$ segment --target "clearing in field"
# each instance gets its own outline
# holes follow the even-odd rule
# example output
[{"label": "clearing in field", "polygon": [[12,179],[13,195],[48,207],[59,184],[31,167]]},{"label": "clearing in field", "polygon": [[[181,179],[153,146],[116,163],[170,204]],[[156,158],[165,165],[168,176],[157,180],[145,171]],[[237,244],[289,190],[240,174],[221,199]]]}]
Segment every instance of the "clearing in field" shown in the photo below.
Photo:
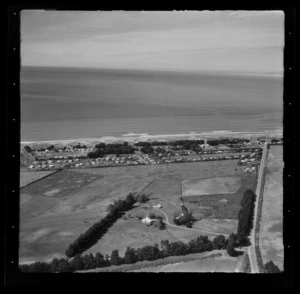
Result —
[{"label": "clearing in field", "polygon": [[240,177],[212,177],[214,178],[200,179],[186,180],[182,181],[182,196],[205,195],[218,194],[235,193],[238,189],[240,185]]}]

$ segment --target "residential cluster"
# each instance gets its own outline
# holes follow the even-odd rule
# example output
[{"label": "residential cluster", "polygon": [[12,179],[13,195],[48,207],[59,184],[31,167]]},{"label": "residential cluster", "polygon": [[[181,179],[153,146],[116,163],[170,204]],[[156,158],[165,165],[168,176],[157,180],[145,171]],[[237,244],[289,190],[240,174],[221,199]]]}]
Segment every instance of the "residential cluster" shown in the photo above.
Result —
[{"label": "residential cluster", "polygon": [[[150,149],[133,144],[134,151],[130,154],[105,154],[95,158],[89,158],[89,152],[94,152],[98,148],[93,148],[78,144],[79,145],[56,148],[52,145],[46,148],[32,149],[27,145],[23,148],[32,155],[36,159],[27,166],[28,170],[47,170],[65,168],[87,168],[112,166],[133,165],[167,164],[171,163],[194,162],[202,161],[223,160],[240,159],[239,165],[245,165],[245,172],[256,172],[256,162],[260,157],[262,150],[261,145],[243,141],[233,144],[229,147],[224,144],[216,145],[214,140],[214,147],[206,143],[202,144],[197,144],[193,143],[191,150],[186,150],[184,145],[171,144],[156,146],[151,146]],[[262,140],[258,141],[262,144]]]}]

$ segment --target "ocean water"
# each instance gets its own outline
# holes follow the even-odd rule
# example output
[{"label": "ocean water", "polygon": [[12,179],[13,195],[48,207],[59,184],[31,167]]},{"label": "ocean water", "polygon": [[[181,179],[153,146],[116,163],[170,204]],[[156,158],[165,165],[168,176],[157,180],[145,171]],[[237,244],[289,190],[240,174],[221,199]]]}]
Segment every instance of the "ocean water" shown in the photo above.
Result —
[{"label": "ocean water", "polygon": [[104,136],[121,136],[131,133],[156,135],[219,131],[225,130],[257,132],[282,128],[283,106],[283,80],[279,77],[253,76],[245,76],[205,73],[151,72],[139,71],[56,68],[23,67],[21,71],[21,141],[56,140],[62,140],[82,138],[98,138]]}]

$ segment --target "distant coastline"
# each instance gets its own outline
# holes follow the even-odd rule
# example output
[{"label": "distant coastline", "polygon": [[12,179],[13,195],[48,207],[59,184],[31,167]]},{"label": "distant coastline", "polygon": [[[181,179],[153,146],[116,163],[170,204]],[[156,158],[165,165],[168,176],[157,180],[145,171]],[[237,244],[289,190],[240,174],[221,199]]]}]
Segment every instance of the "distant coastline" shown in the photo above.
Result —
[{"label": "distant coastline", "polygon": [[198,132],[192,132],[184,134],[174,134],[152,135],[145,133],[140,134],[134,133],[123,134],[122,136],[104,136],[97,138],[79,138],[60,140],[31,141],[21,141],[21,145],[32,144],[64,144],[79,143],[92,144],[96,142],[112,143],[121,141],[134,142],[138,141],[159,140],[163,140],[168,141],[176,139],[201,139],[227,137],[233,137],[246,138],[266,136],[267,137],[282,137],[283,133],[282,129],[278,129],[276,130],[269,130],[254,132],[241,131],[237,132],[225,130],[206,132],[196,133]]},{"label": "distant coastline", "polygon": [[21,70],[27,71],[43,70],[47,71],[58,70],[64,72],[75,72],[73,71],[82,72],[102,72],[108,74],[119,75],[117,74],[136,75],[171,75],[176,76],[187,75],[187,76],[191,75],[195,76],[199,75],[212,76],[228,76],[245,77],[249,76],[254,77],[279,78],[283,78],[283,72],[255,72],[247,71],[243,72],[239,71],[211,70],[176,70],[167,68],[158,70],[152,69],[124,68],[117,68],[85,67],[70,67],[48,66],[42,66],[22,65]]}]

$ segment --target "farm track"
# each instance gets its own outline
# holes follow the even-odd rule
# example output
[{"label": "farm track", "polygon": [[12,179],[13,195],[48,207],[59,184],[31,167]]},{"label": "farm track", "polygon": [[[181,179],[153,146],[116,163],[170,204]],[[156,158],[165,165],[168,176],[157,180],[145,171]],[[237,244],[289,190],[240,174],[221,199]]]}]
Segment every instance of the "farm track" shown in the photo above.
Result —
[{"label": "farm track", "polygon": [[259,198],[264,196],[263,195],[263,189],[261,189],[262,181],[263,176],[266,163],[268,145],[266,144],[265,144],[263,149],[263,153],[259,170],[257,183],[256,192],[256,198],[254,211],[254,215],[253,226],[250,236],[251,245],[248,248],[248,253],[250,261],[251,271],[253,273],[259,273],[259,267],[257,259],[257,254],[256,250],[258,249],[258,246],[256,246],[256,240],[255,236],[257,233],[257,226],[260,224],[257,224],[258,220],[258,214],[259,206],[258,208]]},{"label": "farm track", "polygon": [[164,211],[160,209],[155,209],[158,211],[162,212],[165,216],[166,218],[165,223],[169,226],[176,228],[187,230],[200,232],[205,233],[217,235],[220,235],[229,236],[228,234],[220,233],[213,232],[209,231],[202,230],[190,228],[178,226],[170,223],[167,215]]},{"label": "farm track", "polygon": [[147,190],[145,189],[147,188],[157,179],[152,179],[139,193],[138,191],[138,195],[140,195],[143,191]]}]

